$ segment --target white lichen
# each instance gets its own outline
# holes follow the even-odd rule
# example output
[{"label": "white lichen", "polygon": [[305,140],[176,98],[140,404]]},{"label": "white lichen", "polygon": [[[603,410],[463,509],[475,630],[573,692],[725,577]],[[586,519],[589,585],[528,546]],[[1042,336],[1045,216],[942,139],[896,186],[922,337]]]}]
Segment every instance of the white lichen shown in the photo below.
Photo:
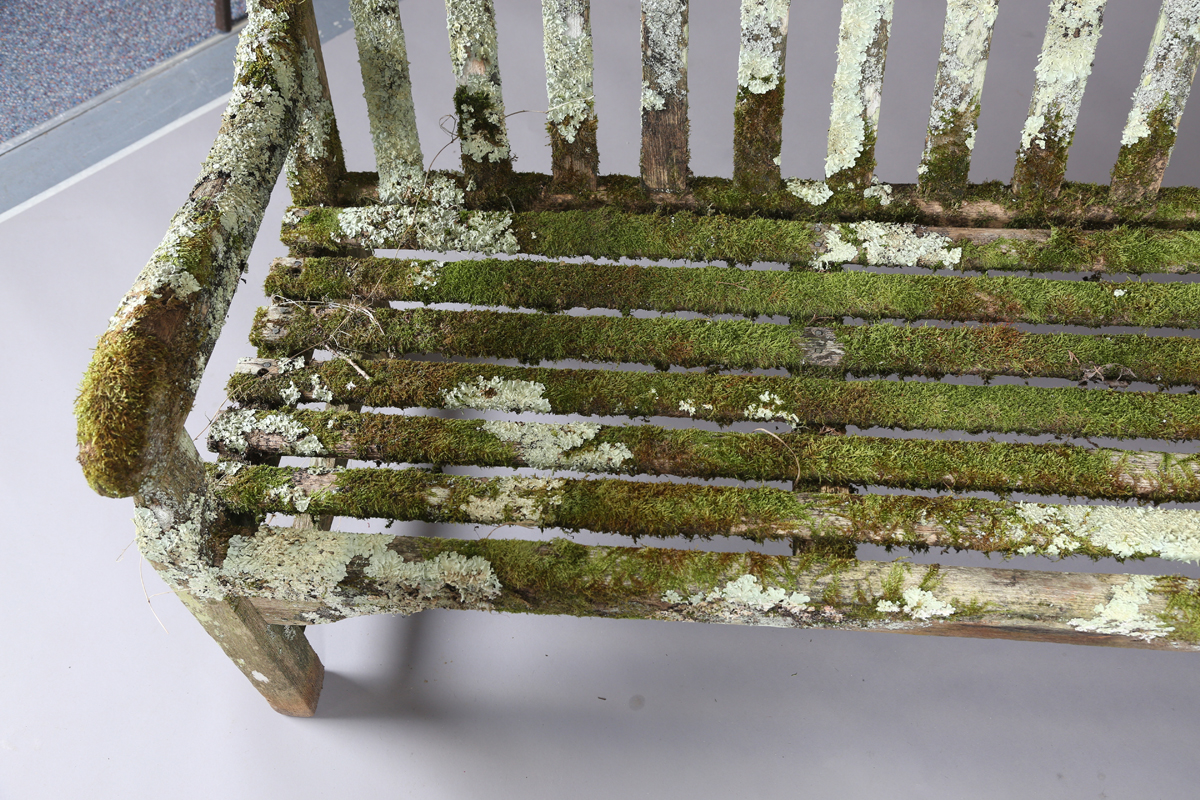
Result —
[{"label": "white lichen", "polygon": [[825,174],[827,178],[854,166],[862,154],[868,135],[877,129],[882,93],[885,53],[885,44],[893,10],[893,0],[844,0],[839,31],[838,62],[834,80]]},{"label": "white lichen", "polygon": [[595,437],[603,427],[599,424],[579,422],[571,423],[528,423],[504,421],[486,421],[481,428],[505,442],[513,444],[519,456],[531,467],[542,469],[569,469],[581,471],[614,471],[633,456],[626,445],[605,443],[582,451],[574,450]]},{"label": "white lichen", "polygon": [[642,0],[642,11],[646,49],[643,55],[643,75],[641,109],[646,110],[661,110],[665,107],[666,99],[674,96],[683,97],[686,90],[687,50],[687,28],[684,24],[685,0]]},{"label": "white lichen", "polygon": [[804,201],[815,206],[823,205],[834,194],[824,181],[805,180],[793,178],[786,181],[787,191]]},{"label": "white lichen", "polygon": [[1177,561],[1200,562],[1200,513],[1190,510],[1141,507],[1069,505],[1053,505],[1017,502],[1016,507],[1020,522],[1010,526],[1007,535],[1016,541],[1030,541],[1022,549],[1028,548],[1028,552],[1042,552],[1052,557],[1064,557],[1076,553],[1087,544],[1107,550],[1116,557],[1150,556]]},{"label": "white lichen", "polygon": [[842,230],[839,225],[817,226],[820,237],[815,246],[816,253],[810,262],[810,266],[819,271],[824,271],[833,266],[837,266],[855,261],[859,254],[859,249],[854,243],[845,241],[841,238]]},{"label": "white lichen", "polygon": [[1192,85],[1200,55],[1200,2],[1196,0],[1164,0],[1140,81],[1133,95],[1133,103],[1120,141],[1123,146],[1133,145],[1150,134],[1149,118],[1156,111],[1162,109],[1173,128],[1177,128]]},{"label": "white lichen", "polygon": [[800,424],[800,418],[796,415],[783,409],[783,400],[778,396],[768,391],[763,393],[758,397],[762,404],[752,404],[743,411],[744,418],[750,420],[784,420],[794,425]]},{"label": "white lichen", "polygon": [[292,454],[303,456],[315,455],[323,452],[324,448],[311,430],[288,414],[275,412],[259,412],[249,409],[240,409],[223,412],[213,421],[208,430],[209,442],[235,453],[245,453],[248,447],[247,433],[256,432],[281,436]]},{"label": "white lichen", "polygon": [[1078,631],[1122,635],[1145,641],[1163,637],[1175,629],[1163,623],[1158,617],[1147,614],[1144,609],[1151,603],[1149,594],[1155,585],[1155,579],[1149,576],[1128,575],[1125,583],[1114,586],[1108,603],[1096,605],[1093,609],[1095,616],[1090,619],[1074,618],[1067,622]]},{"label": "white lichen", "polygon": [[424,289],[434,288],[437,283],[439,273],[442,267],[444,267],[444,262],[438,261],[422,261],[415,262],[411,276],[412,284],[416,287]]},{"label": "white lichen", "polygon": [[680,401],[678,405],[679,410],[689,415],[694,415],[696,411],[696,406],[693,401],[689,399],[685,399]]},{"label": "white lichen", "polygon": [[869,199],[873,198],[878,200],[881,206],[887,206],[891,203],[893,189],[891,185],[884,183],[873,177],[871,186],[864,190],[863,197]]},{"label": "white lichen", "polygon": [[954,246],[949,238],[933,232],[918,233],[914,226],[905,224],[869,222],[852,223],[850,227],[860,241],[866,265],[949,267],[959,265],[961,258],[961,247]]},{"label": "white lichen", "polygon": [[968,150],[973,149],[975,138],[975,121],[978,115],[991,40],[998,9],[998,0],[948,0],[938,68],[922,165],[926,170],[936,138],[951,133],[957,125],[965,132],[964,143]]},{"label": "white lichen", "polygon": [[477,120],[464,116],[459,119],[461,152],[465,158],[471,158],[478,162],[497,162],[510,157],[498,62],[498,51],[495,21],[490,0],[457,0],[446,4],[446,15],[452,64],[457,83],[473,95],[483,95],[487,106],[483,115],[485,121],[496,130],[491,139],[476,128]]},{"label": "white lichen", "polygon": [[880,600],[876,603],[875,610],[882,613],[903,613],[916,620],[924,621],[936,616],[947,617],[953,615],[956,610],[953,605],[937,598],[932,592],[915,587],[910,587],[902,592],[900,604],[886,600]]},{"label": "white lichen", "polygon": [[[1049,17],[1042,49],[1035,72],[1036,80],[1028,116],[1023,128],[1019,153],[1023,154],[1034,145],[1044,149],[1054,144],[1069,142],[1074,130],[1087,79],[1090,74],[1097,44],[1101,35],[1103,12],[1107,0],[1051,0]],[[1048,143],[1047,136],[1057,137],[1054,143]]]},{"label": "white lichen", "polygon": [[506,477],[490,483],[491,491],[486,494],[468,496],[460,508],[473,523],[498,524],[504,523],[541,526],[546,520],[547,514],[562,503],[564,480],[534,478]]},{"label": "white lichen", "polygon": [[592,41],[586,0],[542,0],[544,43],[548,101],[547,122],[555,126],[567,142],[574,142],[580,127],[584,122],[595,118],[593,87],[593,60]]},{"label": "white lichen", "polygon": [[777,87],[783,74],[783,42],[787,32],[790,0],[741,0],[741,37],[737,78],[739,87],[753,94],[763,94]]},{"label": "white lichen", "polygon": [[544,398],[545,386],[541,383],[517,380],[505,380],[497,376],[487,379],[479,375],[473,382],[464,381],[452,389],[443,391],[443,404],[446,409],[463,408],[517,412],[535,412],[548,413],[552,410],[549,401]]}]

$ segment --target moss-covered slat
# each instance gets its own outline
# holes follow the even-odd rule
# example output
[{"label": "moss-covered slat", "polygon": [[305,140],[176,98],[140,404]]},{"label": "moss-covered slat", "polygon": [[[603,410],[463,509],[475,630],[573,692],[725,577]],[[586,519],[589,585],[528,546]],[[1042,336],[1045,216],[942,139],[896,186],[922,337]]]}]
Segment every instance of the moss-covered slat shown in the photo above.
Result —
[{"label": "moss-covered slat", "polygon": [[913,265],[971,270],[1094,271],[1141,273],[1182,273],[1200,270],[1200,231],[1121,227],[1090,231],[1062,227],[1049,231],[978,228],[935,228],[868,221],[831,226],[803,221],[698,214],[693,212],[635,214],[609,209],[508,213],[463,211],[454,224],[426,209],[403,206],[377,206],[365,208],[308,208],[291,210],[280,235],[295,255],[311,254],[334,245],[395,249],[501,250],[555,258],[568,257],[679,259],[743,263],[776,262],[832,268],[848,263],[900,266]]},{"label": "moss-covered slat", "polygon": [[308,305],[295,303],[260,309],[250,339],[263,356],[292,356],[316,348],[341,352],[386,354],[437,353],[458,357],[514,358],[526,363],[572,359],[606,363],[641,363],[658,367],[722,367],[741,370],[778,368],[818,375],[1010,375],[1078,380],[1090,377],[1126,377],[1167,385],[1200,384],[1200,339],[1140,335],[1032,334],[1007,326],[941,328],[929,326],[910,327],[887,324],[822,326],[759,324],[747,321],[534,314],[487,311],[446,311],[423,308],[396,310],[337,304]]},{"label": "moss-covered slat", "polygon": [[740,270],[723,267],[672,267],[486,259],[443,262],[428,260],[377,258],[283,258],[274,260],[264,288],[267,294],[306,302],[345,297],[368,304],[386,301],[468,304],[559,311],[575,308],[648,309],[662,312],[691,311],[707,314],[783,315],[808,321],[846,316],[876,319],[971,321],[1095,326],[1192,327],[1200,318],[1200,284],[1132,282],[1057,281],[1010,276],[980,277],[886,274],[851,271],[823,274],[789,271]]},{"label": "moss-covered slat", "polygon": [[[302,400],[360,404],[369,407],[422,408],[464,407],[513,411],[531,410],[591,416],[691,417],[721,424],[750,420],[784,420],[798,426],[875,426],[913,430],[947,430],[1083,437],[1145,438],[1169,440],[1200,439],[1200,396],[1174,393],[1121,392],[1076,388],[1047,388],[1011,385],[972,386],[906,381],[857,381],[771,376],[658,373],[605,370],[540,368],[381,359],[367,363],[369,380],[344,360],[327,361],[285,372],[278,361],[232,376],[226,389],[230,398],[244,406],[278,407]],[[522,386],[538,403],[506,402],[504,393]]]},{"label": "moss-covered slat", "polygon": [[[1200,221],[1200,189],[1186,186],[1162,188],[1154,200],[1126,205],[1111,203],[1108,184],[1064,182],[1057,197],[1039,195],[1023,198],[1013,194],[1010,187],[998,181],[966,185],[960,201],[952,202],[921,196],[917,184],[891,184],[890,202],[883,206],[878,189],[867,198],[862,187],[829,187],[833,193],[826,201],[816,206],[781,186],[767,191],[747,191],[728,178],[692,176],[686,194],[650,196],[635,176],[599,175],[597,190],[566,193],[557,190],[550,175],[516,172],[504,197],[488,197],[472,192],[466,207],[510,212],[612,209],[630,213],[671,213],[688,211],[703,215],[718,214],[738,218],[757,217],[830,223],[867,220],[940,226],[973,226],[987,228],[1104,228],[1119,225],[1159,228],[1196,228]],[[343,203],[353,206],[379,203],[376,173],[351,172],[342,184]],[[465,183],[460,173],[436,172],[430,176],[445,177]]]},{"label": "moss-covered slat", "polygon": [[954,489],[958,491],[1015,491],[1108,498],[1138,497],[1158,501],[1200,502],[1200,461],[1194,456],[1055,445],[913,440],[787,433],[779,435],[585,423],[529,423],[449,419],[335,411],[296,410],[291,412],[240,410],[222,412],[209,428],[209,449],[231,457],[312,456],[398,463],[553,469],[603,473],[662,474],[702,478],[733,478],[745,481],[794,481],[800,486],[870,484],[912,489]]},{"label": "moss-covered slat", "polygon": [[498,526],[508,524],[581,530],[650,538],[733,536],[757,542],[799,539],[829,544],[849,541],[910,548],[940,547],[1012,554],[1075,555],[1119,558],[1153,556],[1174,560],[1200,559],[1200,513],[1191,510],[1021,503],[943,496],[809,494],[762,488],[721,487],[614,480],[510,477],[482,478],[436,474],[419,470],[351,469],[336,472],[227,464],[213,466],[213,489],[232,509],[250,514],[295,513]]},{"label": "moss-covered slat", "polygon": [[[237,537],[219,579],[235,592],[249,596],[266,619],[276,624],[305,625],[376,613],[411,614],[426,608],[469,608],[522,613],[668,620],[800,628],[833,628],[1191,651],[1197,649],[1197,583],[1183,578],[1112,574],[1069,574],[1023,570],[925,566],[805,555],[792,557],[628,547],[584,546],[562,538],[549,541],[486,539],[474,541],[417,537],[294,531],[263,526],[254,536]],[[309,565],[281,572],[279,563]]]}]

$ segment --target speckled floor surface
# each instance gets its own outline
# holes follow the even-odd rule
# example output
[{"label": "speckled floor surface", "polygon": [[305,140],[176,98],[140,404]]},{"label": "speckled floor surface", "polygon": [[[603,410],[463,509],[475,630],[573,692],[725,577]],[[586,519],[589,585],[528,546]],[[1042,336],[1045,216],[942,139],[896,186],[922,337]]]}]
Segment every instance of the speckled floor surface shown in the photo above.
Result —
[{"label": "speckled floor surface", "polygon": [[[140,0],[132,3],[121,0],[0,0],[0,143],[33,128],[219,33],[215,26],[212,0]],[[234,19],[245,14],[245,0],[232,0]]]}]

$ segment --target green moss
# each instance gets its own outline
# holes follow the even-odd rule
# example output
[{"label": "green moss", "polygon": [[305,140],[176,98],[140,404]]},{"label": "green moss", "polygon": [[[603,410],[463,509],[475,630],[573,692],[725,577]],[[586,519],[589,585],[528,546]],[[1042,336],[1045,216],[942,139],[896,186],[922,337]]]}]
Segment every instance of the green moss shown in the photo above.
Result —
[{"label": "green moss", "polygon": [[1175,114],[1171,111],[1172,102],[1169,98],[1164,100],[1146,119],[1150,133],[1131,145],[1123,145],[1111,173],[1112,201],[1125,205],[1135,205],[1146,199],[1153,199],[1160,184],[1175,143],[1177,132]]},{"label": "green moss", "polygon": [[960,205],[968,189],[971,151],[966,142],[967,137],[974,134],[975,123],[979,115],[979,104],[975,103],[967,113],[947,112],[936,126],[931,126],[929,136],[932,143],[921,163],[918,192],[923,196],[941,200],[953,209]]},{"label": "green moss", "polygon": [[1173,627],[1171,638],[1193,644],[1200,643],[1200,590],[1195,582],[1180,576],[1166,576],[1156,578],[1156,585],[1152,593],[1166,595],[1166,607],[1160,618],[1162,622]]},{"label": "green moss", "polygon": [[597,141],[597,120],[594,114],[579,122],[573,141],[568,142],[561,132],[558,123],[548,122],[546,127],[550,138],[553,180],[548,189],[555,193],[588,193],[596,191],[599,160]]},{"label": "green moss", "polygon": [[[460,85],[455,89],[454,102],[457,118],[457,134],[459,138],[468,142],[483,140],[487,149],[498,148],[507,153],[508,146],[502,120],[496,121],[498,113],[491,97],[484,91],[472,91],[467,85]],[[484,200],[490,196],[503,191],[512,176],[512,160],[507,155],[498,159],[474,157],[464,151],[462,155],[462,168],[465,176],[482,195],[477,199]]]},{"label": "green moss", "polygon": [[[1023,198],[1043,201],[1058,195],[1066,170],[1067,158],[1074,133],[1073,129],[1064,137],[1061,111],[1056,111],[1042,126],[1027,149],[1019,151],[1012,184],[1013,193]],[[1036,140],[1043,140],[1046,145],[1040,145]]]},{"label": "green moss", "polygon": [[[748,419],[747,408],[764,404],[763,393],[779,397],[775,407],[797,417],[797,424],[897,428],[909,430],[959,430],[971,433],[988,432],[1181,440],[1200,438],[1200,397],[1186,394],[1099,391],[1077,388],[1044,388],[1012,385],[972,386],[906,381],[855,381],[746,375],[664,374],[599,370],[508,367],[494,365],[382,360],[369,363],[370,381],[343,360],[318,363],[283,376],[232,375],[226,391],[237,403],[275,407],[288,404],[281,394],[294,384],[308,401],[314,399],[308,391],[313,375],[331,389],[334,403],[354,403],[376,407],[443,408],[447,391],[480,379],[520,380],[540,384],[554,414],[691,417],[721,424]],[[693,403],[695,412],[680,410],[681,402]]]},{"label": "green moss", "polygon": [[734,185],[740,190],[756,193],[782,189],[782,180],[778,161],[781,151],[784,89],[785,79],[780,75],[776,87],[760,94],[739,88],[734,108],[734,142],[733,163]]}]

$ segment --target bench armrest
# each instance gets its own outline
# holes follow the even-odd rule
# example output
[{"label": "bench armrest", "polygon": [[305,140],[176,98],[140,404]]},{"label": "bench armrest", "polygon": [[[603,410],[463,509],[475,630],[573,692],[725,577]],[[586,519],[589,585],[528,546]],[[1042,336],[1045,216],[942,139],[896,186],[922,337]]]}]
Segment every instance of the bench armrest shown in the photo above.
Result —
[{"label": "bench armrest", "polygon": [[304,0],[250,3],[250,19],[239,40],[232,93],[221,128],[185,205],[174,215],[166,235],[109,322],[82,382],[75,409],[78,422],[79,459],[89,484],[101,495],[121,497],[138,493],[177,442],[254,241],[273,188],[296,137],[305,107],[322,99],[315,55],[304,36]]}]

